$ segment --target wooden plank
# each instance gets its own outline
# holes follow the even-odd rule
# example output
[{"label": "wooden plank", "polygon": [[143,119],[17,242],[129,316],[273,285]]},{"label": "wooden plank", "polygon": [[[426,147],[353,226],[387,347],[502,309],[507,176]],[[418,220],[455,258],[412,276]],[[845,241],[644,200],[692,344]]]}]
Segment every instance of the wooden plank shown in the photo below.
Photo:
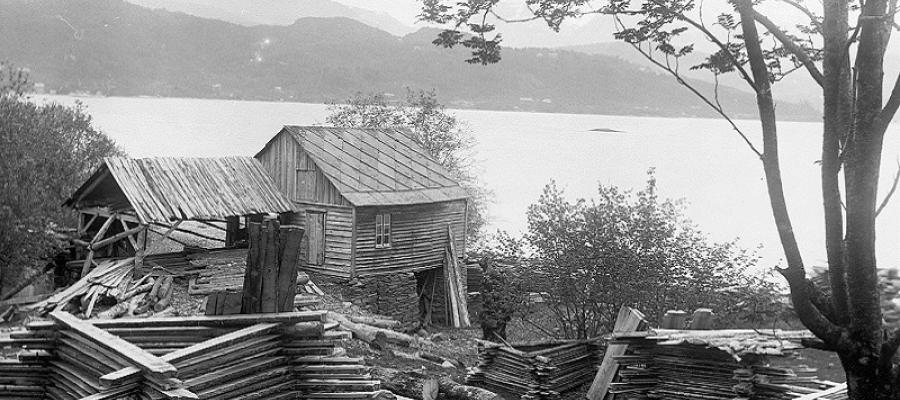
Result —
[{"label": "wooden plank", "polygon": [[[281,325],[280,323],[262,323],[230,333],[172,352],[161,357],[161,360],[170,363],[177,363],[195,356],[221,349],[244,340],[263,335],[273,330]],[[126,367],[100,377],[100,382],[105,385],[115,385],[128,380],[140,374],[141,370],[134,367]]]},{"label": "wooden plank", "polygon": [[300,246],[304,231],[296,226],[282,226],[279,233],[282,250],[276,280],[277,284],[276,297],[276,311],[282,312],[286,311],[290,311],[294,309],[293,301],[297,290],[297,274],[298,258],[300,251]]},{"label": "wooden plank", "polygon": [[[621,344],[610,344],[606,349],[603,360],[597,372],[589,390],[586,395],[587,399],[592,400],[601,400],[606,397],[609,388],[617,372],[618,368],[615,358],[624,354],[627,349],[627,345]],[[639,311],[626,306],[622,306],[619,312],[614,328],[614,332],[632,332],[637,330],[640,326],[644,319],[644,315]]]},{"label": "wooden plank", "polygon": [[214,292],[216,293],[211,293],[207,296],[206,300],[205,311],[205,315],[210,316],[214,316],[218,314],[216,314],[217,308],[217,304],[220,298],[221,292]]},{"label": "wooden plank", "polygon": [[842,392],[847,390],[846,383],[842,383],[838,385],[825,390],[817,392],[804,395],[795,399],[796,400],[814,400],[819,399],[826,396],[831,395]]},{"label": "wooden plank", "polygon": [[[276,296],[278,273],[278,262],[280,258],[282,247],[280,234],[280,226],[277,220],[269,220],[264,223],[265,225],[263,233],[263,246],[265,253],[264,262],[260,265],[256,266],[260,271],[261,278],[260,299],[261,299],[259,312],[268,313],[276,312]],[[248,269],[253,267],[248,265]]]},{"label": "wooden plank", "polygon": [[259,296],[261,288],[261,283],[260,270],[254,267],[261,263],[264,256],[264,250],[261,246],[262,224],[254,222],[248,224],[249,246],[243,289],[242,313],[248,314],[258,312],[259,308],[260,300]]},{"label": "wooden plank", "polygon": [[108,333],[86,322],[80,320],[68,313],[54,310],[50,315],[52,319],[63,326],[76,332],[100,346],[120,355],[133,364],[155,377],[164,378],[174,377],[177,371],[174,366],[150,354],[136,346],[118,337]]},{"label": "wooden plank", "polygon": [[297,311],[291,312],[260,314],[248,314],[213,316],[173,317],[168,317],[148,319],[132,318],[125,318],[109,320],[99,320],[83,321],[100,328],[127,328],[162,327],[192,327],[199,326],[212,327],[247,326],[259,323],[286,323],[309,322],[325,322],[326,311]]},{"label": "wooden plank", "polygon": [[123,232],[118,233],[108,238],[95,242],[90,245],[91,250],[96,250],[123,239],[128,238],[144,229],[145,227],[142,225]]},{"label": "wooden plank", "polygon": [[226,291],[223,296],[224,298],[224,305],[222,315],[235,315],[241,313],[242,301],[242,293],[240,292]]}]

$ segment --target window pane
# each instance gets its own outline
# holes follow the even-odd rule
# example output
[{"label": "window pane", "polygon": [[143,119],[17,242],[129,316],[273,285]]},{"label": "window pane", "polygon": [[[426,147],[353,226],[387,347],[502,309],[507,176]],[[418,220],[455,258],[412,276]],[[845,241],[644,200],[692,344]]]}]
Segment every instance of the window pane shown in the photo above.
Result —
[{"label": "window pane", "polygon": [[383,227],[382,225],[381,216],[379,214],[376,218],[375,231],[375,243],[376,247],[380,247],[382,244]]},{"label": "window pane", "polygon": [[384,223],[383,232],[383,244],[386,246],[390,246],[391,242],[391,214],[385,214],[383,218]]}]

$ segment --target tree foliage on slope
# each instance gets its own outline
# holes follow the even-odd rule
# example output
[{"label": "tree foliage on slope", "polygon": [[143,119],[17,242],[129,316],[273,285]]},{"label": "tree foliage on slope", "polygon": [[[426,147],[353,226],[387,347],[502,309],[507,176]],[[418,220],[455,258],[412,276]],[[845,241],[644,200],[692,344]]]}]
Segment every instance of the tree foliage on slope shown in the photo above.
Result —
[{"label": "tree foliage on slope", "polygon": [[366,95],[359,94],[348,100],[346,104],[331,104],[328,108],[329,114],[326,118],[326,123],[343,127],[409,127],[415,141],[420,144],[443,166],[453,175],[470,196],[468,215],[467,239],[474,240],[480,239],[480,233],[485,224],[485,209],[491,193],[477,180],[469,153],[474,142],[472,134],[467,125],[445,109],[437,100],[434,91],[415,91],[409,90],[405,101],[400,103],[389,103],[382,94]]},{"label": "tree foliage on slope", "polygon": [[68,107],[56,104],[38,104],[26,98],[25,93],[29,86],[25,74],[6,63],[0,63],[0,189],[0,290],[16,284],[20,279],[45,265],[47,257],[52,257],[60,244],[54,236],[55,229],[73,226],[75,222],[73,214],[61,206],[65,199],[81,184],[106,156],[120,154],[112,140],[92,127],[90,116],[85,113],[82,106]]},{"label": "tree foliage on slope", "polygon": [[[686,32],[696,32],[716,50],[698,68],[718,74],[737,73],[756,95],[761,134],[761,140],[748,135],[732,122],[732,127],[761,160],[775,224],[788,264],[781,272],[790,286],[793,305],[801,321],[820,339],[815,345],[838,353],[847,376],[850,399],[900,399],[900,364],[896,363],[900,339],[900,330],[884,324],[877,287],[875,226],[876,218],[885,201],[877,196],[885,132],[900,106],[900,76],[887,96],[884,92],[885,51],[893,30],[900,28],[897,22],[897,0],[825,0],[821,2],[785,0],[776,4],[771,14],[791,13],[805,22],[789,27],[776,25],[765,10],[773,1],[729,0],[730,10],[715,16],[702,13],[703,3],[692,0],[524,0],[533,15],[525,20],[544,20],[550,28],[558,30],[563,21],[592,13],[611,14],[619,28],[616,35],[675,78],[730,123],[731,118],[716,96],[706,96],[681,77],[678,59],[692,52],[695,44],[686,38]],[[804,70],[823,91],[823,113],[821,181],[830,292],[808,280],[787,207],[779,165],[777,115],[773,98],[773,84],[791,72]],[[466,2],[423,0],[422,19],[449,26],[433,43],[449,48],[459,44],[473,50],[469,62],[487,64],[500,61],[500,37],[493,22],[505,19],[493,10],[499,0],[474,0]],[[462,31],[470,31],[475,35],[467,38]]]},{"label": "tree foliage on slope", "polygon": [[659,321],[666,310],[673,309],[692,310],[703,307],[713,308],[721,318],[720,325],[734,327],[763,316],[739,309],[741,303],[764,303],[777,305],[779,297],[776,285],[751,272],[758,260],[756,253],[741,248],[734,242],[712,243],[684,217],[681,202],[658,198],[655,176],[650,170],[646,187],[636,192],[600,184],[597,199],[569,201],[553,182],[547,185],[537,203],[529,207],[527,241],[535,251],[537,268],[549,295],[546,299],[566,337],[587,338],[611,331],[620,307],[626,305],[642,309],[651,321]]}]

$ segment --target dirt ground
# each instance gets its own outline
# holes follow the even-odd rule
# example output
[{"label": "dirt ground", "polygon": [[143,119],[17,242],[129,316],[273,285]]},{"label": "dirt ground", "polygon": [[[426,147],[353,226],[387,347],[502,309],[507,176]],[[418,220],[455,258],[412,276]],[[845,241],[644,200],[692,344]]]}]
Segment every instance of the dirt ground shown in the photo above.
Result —
[{"label": "dirt ground", "polygon": [[[408,371],[414,371],[433,376],[448,376],[459,382],[464,382],[467,370],[478,365],[478,359],[476,339],[481,337],[481,329],[475,324],[472,328],[458,329],[435,327],[424,336],[430,340],[416,343],[412,348],[399,348],[390,344],[387,349],[378,350],[359,340],[345,340],[344,345],[348,356],[365,357],[367,364]],[[548,314],[536,307],[536,311],[523,318],[514,318],[508,325],[508,340],[512,342],[547,338],[553,334],[555,324]],[[832,353],[815,350],[802,350],[797,358],[790,361],[791,365],[805,365],[818,369],[818,375],[820,379],[840,382],[844,381],[843,371],[836,356]],[[188,279],[176,278],[172,306],[174,316],[203,315],[205,296],[189,296],[188,291]],[[319,308],[348,314],[370,315],[357,307],[348,308],[336,296],[332,296],[327,291]],[[198,247],[219,247],[221,242],[196,238],[182,233],[174,233],[175,238]],[[171,240],[151,245],[155,253],[180,251],[183,247]],[[20,328],[27,319],[20,318],[9,323],[0,324],[0,339],[8,338],[11,330]],[[452,361],[457,365],[450,367],[416,357],[416,352],[426,352]],[[587,383],[578,389],[562,394],[562,399],[567,400],[583,399],[590,384]],[[222,235],[222,231],[196,223],[197,226],[182,226],[189,229],[196,229],[209,236],[218,237]],[[0,357],[14,357],[16,349],[0,348]],[[506,393],[500,393],[505,399],[514,400],[518,397]]]}]

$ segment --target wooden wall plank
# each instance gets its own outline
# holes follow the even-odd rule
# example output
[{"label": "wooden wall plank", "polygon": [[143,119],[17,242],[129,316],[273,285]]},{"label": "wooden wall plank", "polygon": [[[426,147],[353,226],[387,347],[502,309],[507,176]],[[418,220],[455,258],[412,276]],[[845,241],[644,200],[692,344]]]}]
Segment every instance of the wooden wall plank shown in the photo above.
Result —
[{"label": "wooden wall plank", "polygon": [[[359,276],[379,275],[391,272],[411,272],[440,267],[443,263],[447,242],[447,225],[451,226],[454,232],[465,232],[465,200],[421,205],[382,207],[361,207],[356,210],[356,251],[355,256],[356,270]],[[390,248],[375,248],[375,216],[379,213],[391,213],[391,238],[392,244]],[[461,256],[465,247],[465,239],[463,234],[456,234],[454,245]]]}]

